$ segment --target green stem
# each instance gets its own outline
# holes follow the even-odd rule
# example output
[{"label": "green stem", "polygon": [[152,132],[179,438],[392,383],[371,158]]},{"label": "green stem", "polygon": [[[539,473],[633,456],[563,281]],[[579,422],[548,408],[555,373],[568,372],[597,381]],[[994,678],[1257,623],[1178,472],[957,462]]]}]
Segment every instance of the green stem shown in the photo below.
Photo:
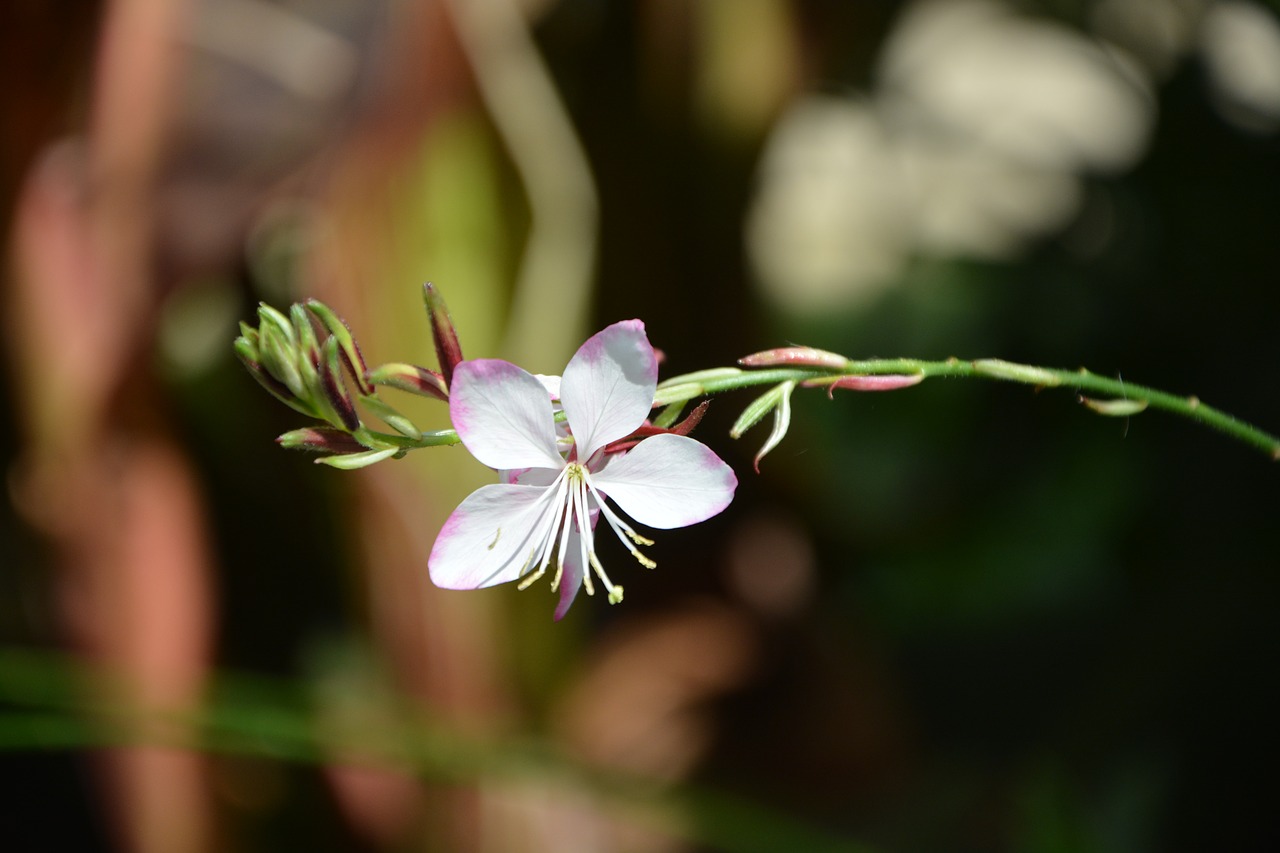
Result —
[{"label": "green stem", "polygon": [[786,381],[827,380],[842,376],[891,375],[920,375],[926,377],[961,377],[1013,382],[1039,387],[1063,387],[1147,405],[1191,419],[1256,448],[1276,460],[1280,460],[1280,438],[1238,419],[1223,411],[1203,403],[1195,396],[1179,396],[1152,388],[1094,374],[1082,368],[1076,371],[1032,366],[991,359],[965,362],[955,358],[942,361],[907,359],[879,359],[847,362],[840,370],[788,367],[747,370],[721,369],[674,377],[659,384],[655,403],[664,405],[727,391],[775,384]]}]

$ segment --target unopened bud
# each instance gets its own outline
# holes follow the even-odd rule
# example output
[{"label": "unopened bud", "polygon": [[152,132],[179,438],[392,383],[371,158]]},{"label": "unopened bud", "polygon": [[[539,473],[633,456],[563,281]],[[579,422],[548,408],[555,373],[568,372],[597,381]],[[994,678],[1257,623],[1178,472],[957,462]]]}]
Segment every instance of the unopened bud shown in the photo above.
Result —
[{"label": "unopened bud", "polygon": [[258,314],[260,332],[264,333],[270,328],[279,334],[288,344],[291,349],[296,347],[295,333],[291,321],[275,308],[263,302],[259,304]]},{"label": "unopened bud", "polygon": [[766,350],[739,359],[738,363],[745,367],[773,367],[782,366],[813,367],[825,369],[842,370],[848,363],[848,359],[841,355],[818,349],[808,347],[795,346]]},{"label": "unopened bud", "polygon": [[682,401],[686,401],[705,394],[705,388],[698,382],[685,382],[661,387],[655,391],[653,407],[663,406]]},{"label": "unopened bud", "polygon": [[1055,374],[1047,370],[997,359],[985,359],[972,362],[974,368],[979,374],[999,379],[1014,381],[1046,387],[1052,387],[1061,384],[1061,379]]},{"label": "unopened bud", "polygon": [[1114,399],[1110,400],[1099,400],[1086,397],[1082,395],[1077,399],[1084,405],[1093,411],[1103,416],[1121,417],[1130,416],[1144,411],[1148,406],[1148,402],[1144,400]]},{"label": "unopened bud", "polygon": [[269,374],[286,386],[294,397],[307,400],[308,395],[296,359],[296,352],[293,345],[292,330],[286,335],[274,324],[264,321],[260,328],[258,352],[261,364]]},{"label": "unopened bud", "polygon": [[319,372],[319,383],[325,399],[348,430],[353,431],[360,427],[360,421],[351,395],[341,377],[341,369],[338,352],[338,344],[335,338],[331,337],[326,340]]},{"label": "unopened bud", "polygon": [[463,360],[463,355],[453,322],[443,298],[431,282],[426,282],[424,286],[424,301],[428,314],[441,373],[447,388],[451,384],[453,373],[457,364]]},{"label": "unopened bud", "polygon": [[309,317],[301,305],[295,303],[290,306],[290,320],[296,336],[300,360],[309,359],[315,362],[319,362],[320,350],[320,345]]},{"label": "unopened bud", "polygon": [[443,376],[435,371],[409,364],[399,363],[388,363],[366,372],[365,377],[371,386],[384,386],[441,400],[448,402],[448,391]]},{"label": "unopened bud", "polygon": [[831,399],[835,389],[844,389],[858,391],[889,391],[913,386],[923,381],[925,374],[913,374],[907,375],[888,374],[880,375],[843,376],[831,378],[819,378],[806,380],[801,383],[804,387],[825,387],[828,391],[828,395]]},{"label": "unopened bud", "polygon": [[287,432],[277,437],[276,442],[284,448],[340,454],[360,453],[368,450],[348,433],[342,430],[329,427],[307,427]]},{"label": "unopened bud", "polygon": [[319,300],[311,299],[305,303],[306,309],[317,318],[328,333],[337,341],[344,363],[362,394],[370,394],[375,391],[365,378],[366,365],[358,345],[345,322],[330,308]]}]

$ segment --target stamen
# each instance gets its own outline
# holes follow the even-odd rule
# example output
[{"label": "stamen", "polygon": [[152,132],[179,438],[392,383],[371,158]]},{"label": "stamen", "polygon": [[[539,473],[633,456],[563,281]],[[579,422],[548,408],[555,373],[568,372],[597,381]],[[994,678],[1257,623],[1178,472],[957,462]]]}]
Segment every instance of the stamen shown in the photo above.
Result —
[{"label": "stamen", "polygon": [[[556,534],[559,530],[566,507],[564,498],[567,482],[565,468],[545,494],[553,496],[538,521],[539,532],[534,538],[535,546],[530,558],[521,569],[521,576],[536,562],[539,566],[536,570],[522,579],[516,588],[522,591],[544,575],[546,568],[549,563]],[[548,510],[551,516],[547,520]]]},{"label": "stamen", "polygon": [[638,550],[631,540],[647,545],[653,545],[652,541],[638,535],[608,507],[603,498],[588,478],[587,485],[594,495],[604,517],[619,539],[639,563],[646,568],[651,569],[656,568],[656,563]]},{"label": "stamen", "polygon": [[[623,600],[623,587],[619,585],[615,585],[611,583],[596,555],[592,552],[590,556],[591,564],[596,571],[605,587],[608,592],[608,599],[611,604],[617,604]],[[584,576],[588,575],[584,571]]]},{"label": "stamen", "polygon": [[[523,575],[532,565],[535,561],[537,550],[536,546],[531,549],[528,557],[517,576]],[[531,575],[522,581],[517,587],[518,590],[523,590],[529,586],[536,578],[536,576]]]},{"label": "stamen", "polygon": [[568,542],[576,514],[574,507],[573,495],[577,490],[578,484],[574,475],[570,473],[569,480],[575,482],[569,482],[570,493],[563,502],[565,507],[564,517],[561,523],[560,538],[557,550],[557,568],[551,583],[552,592],[557,592],[562,579]]},{"label": "stamen", "polygon": [[594,559],[594,532],[591,526],[586,494],[586,486],[583,480],[579,479],[571,496],[574,503],[574,511],[580,534],[580,551],[581,565],[583,572],[583,586],[588,595],[594,595],[594,585],[591,578],[590,564]]},{"label": "stamen", "polygon": [[580,565],[583,571],[583,582],[588,594],[592,595],[594,591],[587,568],[589,564],[589,555],[594,553],[594,532],[591,526],[589,509],[587,505],[585,484],[580,484],[578,489],[574,493],[575,509],[580,534]]}]

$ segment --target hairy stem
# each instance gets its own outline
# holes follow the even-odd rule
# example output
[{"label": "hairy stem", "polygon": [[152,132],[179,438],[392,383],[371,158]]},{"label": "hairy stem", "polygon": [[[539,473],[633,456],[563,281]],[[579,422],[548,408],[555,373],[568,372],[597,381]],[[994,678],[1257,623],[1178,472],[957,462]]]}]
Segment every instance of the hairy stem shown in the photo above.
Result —
[{"label": "hairy stem", "polygon": [[704,371],[670,378],[659,385],[655,402],[664,405],[689,400],[700,396],[751,387],[773,385],[781,382],[831,379],[841,376],[892,375],[920,375],[926,377],[961,377],[1013,382],[1039,387],[1062,387],[1146,405],[1192,419],[1253,447],[1280,461],[1280,438],[1234,417],[1226,412],[1203,403],[1196,396],[1181,396],[1120,380],[1097,375],[1082,368],[1075,371],[1026,365],[992,359],[964,361],[955,358],[942,361],[907,359],[885,359],[849,361],[839,370],[794,367],[739,370]]}]

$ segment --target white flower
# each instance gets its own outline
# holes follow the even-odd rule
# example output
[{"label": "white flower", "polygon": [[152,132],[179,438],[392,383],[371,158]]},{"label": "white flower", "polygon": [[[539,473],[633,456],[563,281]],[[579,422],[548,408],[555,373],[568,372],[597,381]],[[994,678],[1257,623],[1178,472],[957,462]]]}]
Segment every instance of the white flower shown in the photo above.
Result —
[{"label": "white flower", "polygon": [[668,529],[691,525],[718,514],[730,504],[737,482],[732,470],[707,447],[683,435],[663,434],[646,437],[626,453],[606,453],[607,446],[629,436],[642,426],[651,410],[657,378],[657,360],[639,319],[612,324],[583,344],[564,371],[557,394],[567,420],[558,435],[552,399],[554,378],[539,378],[506,361],[485,359],[464,361],[456,369],[450,389],[450,416],[464,446],[482,463],[503,472],[504,483],[483,486],[463,501],[446,521],[428,559],[432,582],[447,589],[476,589],[523,578],[521,590],[553,568],[552,589],[560,591],[557,620],[567,611],[581,585],[593,594],[592,568],[614,604],[622,599],[622,587],[611,582],[597,556],[593,528],[599,515],[643,566],[655,566],[636,546],[654,544],[636,532],[606,501],[606,496],[634,520],[653,528]]}]

